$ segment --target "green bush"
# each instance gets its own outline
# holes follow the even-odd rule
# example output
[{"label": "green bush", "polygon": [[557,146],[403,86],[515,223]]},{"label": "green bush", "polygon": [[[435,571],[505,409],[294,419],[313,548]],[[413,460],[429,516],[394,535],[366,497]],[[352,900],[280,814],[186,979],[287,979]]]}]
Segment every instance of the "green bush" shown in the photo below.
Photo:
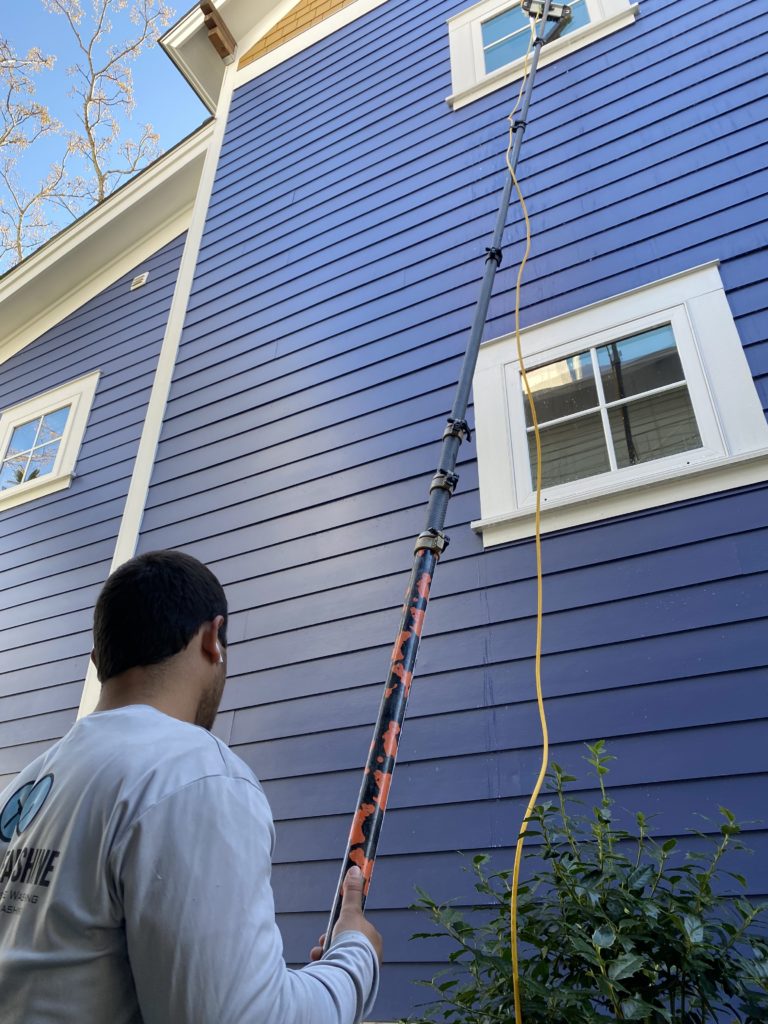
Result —
[{"label": "green bush", "polygon": [[[696,1024],[736,1021],[745,1024],[768,1021],[768,933],[763,915],[768,905],[756,906],[740,895],[723,893],[729,887],[744,890],[745,879],[723,867],[725,851],[745,849],[738,838],[741,827],[730,812],[721,808],[722,823],[715,837],[695,831],[697,849],[683,853],[673,838],[660,843],[651,838],[646,817],[637,813],[633,832],[615,826],[612,801],[604,786],[610,758],[602,742],[590,747],[587,759],[599,781],[600,799],[589,815],[574,814],[566,786],[576,780],[555,764],[549,776],[551,792],[531,816],[528,837],[538,837],[525,850],[532,873],[519,892],[520,976],[524,1024],[587,1024],[615,1020]],[[509,923],[510,871],[490,872],[487,855],[475,857],[471,868],[483,905],[464,913],[449,905],[439,905],[420,889],[417,906],[426,912],[439,929],[413,938],[449,937],[454,944],[449,967],[428,984],[437,998],[410,1022],[452,1022],[456,1024],[511,1024],[514,1020]]]}]

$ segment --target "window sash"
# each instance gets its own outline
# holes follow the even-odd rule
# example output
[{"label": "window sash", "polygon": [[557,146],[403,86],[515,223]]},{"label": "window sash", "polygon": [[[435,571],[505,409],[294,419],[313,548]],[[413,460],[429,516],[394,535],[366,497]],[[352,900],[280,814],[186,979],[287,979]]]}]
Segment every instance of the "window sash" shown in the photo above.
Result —
[{"label": "window sash", "polygon": [[[545,489],[545,496],[553,501],[566,496],[573,498],[595,492],[595,488],[611,488],[609,481],[654,475],[680,465],[690,464],[728,453],[685,306],[681,304],[635,320],[620,322],[609,328],[538,353],[525,366],[530,370],[593,350],[617,340],[667,325],[671,327],[684,375],[684,381],[610,402],[604,402],[604,390],[600,387],[601,407],[608,429],[607,418],[610,410],[682,385],[687,387],[703,447],[626,467],[618,467],[605,473],[551,486]],[[526,423],[524,408],[527,399],[520,385],[519,363],[515,359],[505,364],[505,390],[512,468],[512,483],[518,509],[530,508],[535,504],[534,476],[529,457],[528,438],[531,431]],[[598,406],[547,422],[546,426],[598,412]]]}]

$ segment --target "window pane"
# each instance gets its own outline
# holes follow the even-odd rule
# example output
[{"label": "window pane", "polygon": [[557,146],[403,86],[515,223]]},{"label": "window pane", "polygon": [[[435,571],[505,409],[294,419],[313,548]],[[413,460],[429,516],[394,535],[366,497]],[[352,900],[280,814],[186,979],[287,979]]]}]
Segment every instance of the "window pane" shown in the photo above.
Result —
[{"label": "window pane", "polygon": [[[538,420],[542,423],[597,407],[598,399],[591,357],[588,352],[543,366],[528,372],[528,379],[534,399]],[[526,424],[532,426],[529,406],[521,377],[521,387],[523,387]]]},{"label": "window pane", "polygon": [[0,491],[3,491],[20,483],[23,475],[26,462],[26,457],[22,460],[10,460],[3,463],[0,472]]},{"label": "window pane", "polygon": [[[598,413],[540,430],[542,453],[542,487],[547,487],[609,471],[610,465],[601,418]],[[534,433],[530,431],[528,435],[530,464],[534,486],[536,475],[536,450]]]},{"label": "window pane", "polygon": [[701,440],[688,392],[684,386],[677,390],[635,401],[609,410],[609,418],[618,466],[622,468],[701,447]]},{"label": "window pane", "polygon": [[21,452],[30,450],[34,443],[40,421],[39,417],[17,427],[13,431],[6,456],[15,455]]},{"label": "window pane", "polygon": [[666,385],[684,380],[684,375],[671,327],[666,326],[646,332],[598,348],[597,353],[607,402],[635,395]]},{"label": "window pane", "polygon": [[[481,27],[485,59],[485,71],[489,73],[524,56],[529,44],[531,20],[518,4],[509,10],[483,23]],[[575,0],[570,4],[572,11],[571,20],[561,35],[565,35],[589,23],[589,13],[584,0]]]},{"label": "window pane", "polygon": [[44,417],[38,440],[38,443],[51,441],[62,436],[68,417],[71,407],[67,406],[56,411],[48,414]]},{"label": "window pane", "polygon": [[483,46],[487,47],[514,33],[523,29],[530,33],[530,19],[519,4],[512,8],[482,23],[482,38]]},{"label": "window pane", "polygon": [[530,36],[528,30],[513,36],[485,51],[485,69],[487,74],[524,57],[527,51]]},{"label": "window pane", "polygon": [[35,479],[47,475],[52,471],[61,441],[56,441],[54,443],[35,449],[32,454],[29,465],[24,477],[25,482],[31,479]]}]

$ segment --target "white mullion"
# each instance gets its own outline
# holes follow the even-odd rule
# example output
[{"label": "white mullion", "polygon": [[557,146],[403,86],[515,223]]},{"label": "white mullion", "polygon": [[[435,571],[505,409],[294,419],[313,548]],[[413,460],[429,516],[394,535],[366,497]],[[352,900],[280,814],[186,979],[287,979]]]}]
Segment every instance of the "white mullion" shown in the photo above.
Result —
[{"label": "white mullion", "polygon": [[497,40],[492,43],[483,45],[484,52],[487,53],[492,49],[517,36],[529,32],[528,28],[524,27]]},{"label": "white mullion", "polygon": [[594,347],[589,349],[593,368],[593,372],[598,396],[599,406],[609,458],[609,462],[611,471],[618,471],[618,466],[613,443],[604,390],[601,377],[601,373],[597,353],[597,349]]},{"label": "white mullion", "polygon": [[[551,420],[543,421],[539,421],[539,429],[543,430],[552,426],[559,425],[563,423],[576,420],[599,412],[599,406],[596,405],[585,410],[581,410],[575,413],[570,414]],[[534,429],[533,426],[526,425],[526,431],[530,433]]]},{"label": "white mullion", "polygon": [[33,443],[29,450],[29,455],[24,468],[24,471],[19,482],[24,482],[27,473],[32,459],[39,436],[40,430],[41,429],[45,414],[43,412],[40,416],[33,441]]},{"label": "white mullion", "polygon": [[628,405],[642,399],[655,396],[684,388],[688,390],[687,381],[683,380],[656,388],[624,398],[605,403],[607,409],[611,409]]}]

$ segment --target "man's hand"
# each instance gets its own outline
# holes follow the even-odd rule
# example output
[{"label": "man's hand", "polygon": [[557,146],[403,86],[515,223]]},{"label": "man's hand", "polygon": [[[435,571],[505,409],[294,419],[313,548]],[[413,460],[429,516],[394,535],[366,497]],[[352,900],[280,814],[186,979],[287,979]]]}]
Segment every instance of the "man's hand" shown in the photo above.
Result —
[{"label": "man's hand", "polygon": [[[356,865],[348,871],[343,884],[341,911],[333,932],[334,937],[345,931],[357,931],[363,933],[373,946],[380,964],[383,956],[383,940],[376,928],[365,918],[362,909],[362,900],[364,881],[362,871]],[[319,944],[310,951],[310,961],[321,960],[325,938],[325,934],[319,937]]]}]

